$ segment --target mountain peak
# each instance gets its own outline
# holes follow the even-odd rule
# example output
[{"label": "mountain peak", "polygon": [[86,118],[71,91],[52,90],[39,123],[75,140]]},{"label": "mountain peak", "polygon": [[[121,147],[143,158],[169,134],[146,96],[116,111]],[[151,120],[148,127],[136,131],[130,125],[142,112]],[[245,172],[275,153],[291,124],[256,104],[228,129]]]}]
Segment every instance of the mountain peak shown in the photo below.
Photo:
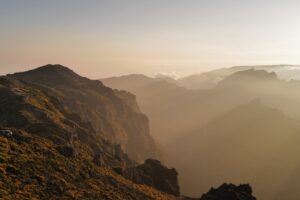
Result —
[{"label": "mountain peak", "polygon": [[69,68],[59,64],[49,64],[27,71],[13,74],[15,75],[19,75],[21,74],[25,75],[27,74],[34,75],[46,75],[61,74],[65,74],[76,75],[78,76],[75,72],[70,69]]},{"label": "mountain peak", "polygon": [[28,71],[13,74],[12,76],[16,77],[23,80],[48,86],[66,86],[70,87],[79,86],[87,82],[92,82],[86,78],[82,77],[74,72],[74,71],[62,65],[58,64],[48,64]]},{"label": "mountain peak", "polygon": [[275,72],[268,72],[265,70],[257,70],[253,68],[250,69],[241,71],[234,73],[227,78],[228,79],[244,77],[247,77],[257,79],[272,79],[277,78],[277,76]]},{"label": "mountain peak", "polygon": [[223,80],[219,82],[217,86],[220,87],[229,86],[227,85],[241,86],[247,84],[252,84],[264,81],[262,82],[270,81],[279,80],[275,72],[268,72],[264,70],[257,70],[252,68],[250,69],[236,72],[231,75],[230,75]]},{"label": "mountain peak", "polygon": [[239,71],[233,74],[246,75],[261,76],[269,76],[276,77],[276,73],[274,72],[267,72],[266,70],[258,69],[256,69],[252,68],[247,70],[241,71]]},{"label": "mountain peak", "polygon": [[60,64],[46,64],[46,65],[36,68],[37,69],[46,69],[61,70],[71,70],[69,68]]}]

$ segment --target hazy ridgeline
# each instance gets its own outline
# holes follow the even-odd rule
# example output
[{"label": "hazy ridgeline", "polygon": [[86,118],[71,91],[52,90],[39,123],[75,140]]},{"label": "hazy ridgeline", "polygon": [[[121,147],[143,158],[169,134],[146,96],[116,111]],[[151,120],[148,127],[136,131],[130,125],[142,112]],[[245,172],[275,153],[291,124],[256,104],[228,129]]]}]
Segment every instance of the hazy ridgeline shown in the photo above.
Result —
[{"label": "hazy ridgeline", "polygon": [[227,181],[235,183],[248,182],[252,185],[256,196],[260,199],[272,200],[277,199],[297,199],[300,195],[298,188],[300,171],[300,159],[298,155],[300,138],[300,111],[299,107],[300,97],[300,81],[289,81],[289,79],[297,78],[297,71],[288,70],[289,66],[256,66],[256,71],[250,67],[240,67],[218,70],[178,80],[159,78],[151,78],[141,75],[132,75],[103,79],[104,84],[113,88],[130,91],[135,94],[141,110],[149,117],[151,133],[160,144],[164,152],[164,158],[166,162],[178,169],[182,193],[190,195],[197,196],[207,190],[213,185],[218,185]]}]

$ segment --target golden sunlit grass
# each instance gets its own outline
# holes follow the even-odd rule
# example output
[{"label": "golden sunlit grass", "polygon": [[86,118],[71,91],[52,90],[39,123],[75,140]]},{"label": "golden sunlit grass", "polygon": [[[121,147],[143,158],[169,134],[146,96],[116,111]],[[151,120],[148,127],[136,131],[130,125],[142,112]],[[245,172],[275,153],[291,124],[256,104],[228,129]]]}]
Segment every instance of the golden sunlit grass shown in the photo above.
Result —
[{"label": "golden sunlit grass", "polygon": [[66,158],[58,153],[52,143],[46,140],[37,137],[33,137],[22,131],[14,130],[15,134],[19,135],[22,139],[18,142],[2,137],[0,139],[1,157],[3,161],[0,165],[0,182],[2,190],[0,188],[0,197],[3,199],[36,199],[47,198],[51,196],[54,198],[59,197],[62,199],[109,199],[114,200],[133,199],[148,199],[167,200],[176,199],[175,197],[167,195],[153,188],[143,185],[137,185],[119,175],[114,173],[111,169],[97,166],[89,160],[85,160],[90,156],[83,155],[73,158]]}]

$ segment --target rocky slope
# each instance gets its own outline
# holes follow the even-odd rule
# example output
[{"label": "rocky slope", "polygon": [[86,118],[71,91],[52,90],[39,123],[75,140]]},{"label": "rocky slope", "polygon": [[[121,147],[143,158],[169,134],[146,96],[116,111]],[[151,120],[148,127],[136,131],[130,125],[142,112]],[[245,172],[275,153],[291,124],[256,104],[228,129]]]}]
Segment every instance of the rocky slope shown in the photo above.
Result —
[{"label": "rocky slope", "polygon": [[95,131],[96,136],[100,135],[108,140],[112,141],[116,144],[120,144],[125,151],[133,159],[141,162],[147,158],[158,158],[158,152],[155,144],[149,133],[148,118],[143,114],[139,110],[134,97],[130,94],[122,92],[114,91],[106,87],[99,81],[93,81],[78,75],[69,69],[60,65],[48,65],[33,70],[21,73],[17,73],[10,76],[27,82],[33,84],[41,89],[51,91],[55,97],[59,97],[65,110],[77,114],[85,123],[89,123]]},{"label": "rocky slope", "polygon": [[[113,171],[108,167],[100,167],[93,162],[91,155],[88,151],[88,146],[80,140],[76,142],[75,154],[67,156],[59,153],[58,146],[54,144],[49,140],[22,130],[13,129],[14,137],[10,138],[0,137],[0,146],[1,150],[0,159],[0,199],[8,200],[43,199],[87,199],[96,200],[100,199],[109,200],[121,200],[125,199],[136,200],[146,199],[150,200],[157,199],[163,199],[172,200],[177,198],[168,195],[148,186],[135,184],[129,180],[124,178]],[[102,154],[109,156],[114,156],[106,152]],[[115,159],[114,157],[109,157]]]},{"label": "rocky slope", "polygon": [[[143,159],[151,155],[144,152],[156,152],[155,144],[149,134],[147,117],[140,113],[132,95],[125,93],[118,93],[104,86],[98,81],[92,81],[81,77],[65,67],[48,65],[32,71],[18,74],[0,77],[0,128],[12,130],[13,137],[0,136],[0,146],[1,150],[0,159],[0,193],[1,199],[175,199],[176,197],[167,194],[148,186],[134,183],[115,172],[114,168],[127,168],[136,166],[137,162],[131,158]],[[119,140],[123,136],[127,139]],[[129,153],[128,156],[123,150]]]}]

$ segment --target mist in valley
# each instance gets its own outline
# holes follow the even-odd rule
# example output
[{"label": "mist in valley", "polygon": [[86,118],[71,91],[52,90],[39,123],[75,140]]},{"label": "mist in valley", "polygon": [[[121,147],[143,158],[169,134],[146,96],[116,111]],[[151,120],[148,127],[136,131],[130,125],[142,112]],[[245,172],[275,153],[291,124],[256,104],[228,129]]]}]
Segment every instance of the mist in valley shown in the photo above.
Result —
[{"label": "mist in valley", "polygon": [[[234,183],[250,183],[253,187],[255,195],[260,199],[295,199],[300,196],[297,186],[299,182],[296,177],[300,174],[300,160],[298,155],[300,138],[300,112],[298,104],[300,100],[300,81],[280,78],[284,75],[273,72],[280,67],[283,72],[290,70],[290,66],[250,66],[222,69],[206,73],[202,75],[209,74],[206,79],[202,79],[204,89],[195,89],[196,86],[189,88],[183,85],[181,80],[172,80],[160,78],[152,78],[142,75],[132,75],[103,79],[103,83],[113,88],[129,91],[136,95],[137,101],[142,111],[149,117],[151,133],[163,151],[163,160],[169,165],[179,170],[179,179],[183,194],[197,196],[211,187],[230,181]],[[197,83],[197,87],[201,87],[201,78]],[[215,83],[208,86],[208,82]],[[297,69],[292,75],[297,74]]]}]

